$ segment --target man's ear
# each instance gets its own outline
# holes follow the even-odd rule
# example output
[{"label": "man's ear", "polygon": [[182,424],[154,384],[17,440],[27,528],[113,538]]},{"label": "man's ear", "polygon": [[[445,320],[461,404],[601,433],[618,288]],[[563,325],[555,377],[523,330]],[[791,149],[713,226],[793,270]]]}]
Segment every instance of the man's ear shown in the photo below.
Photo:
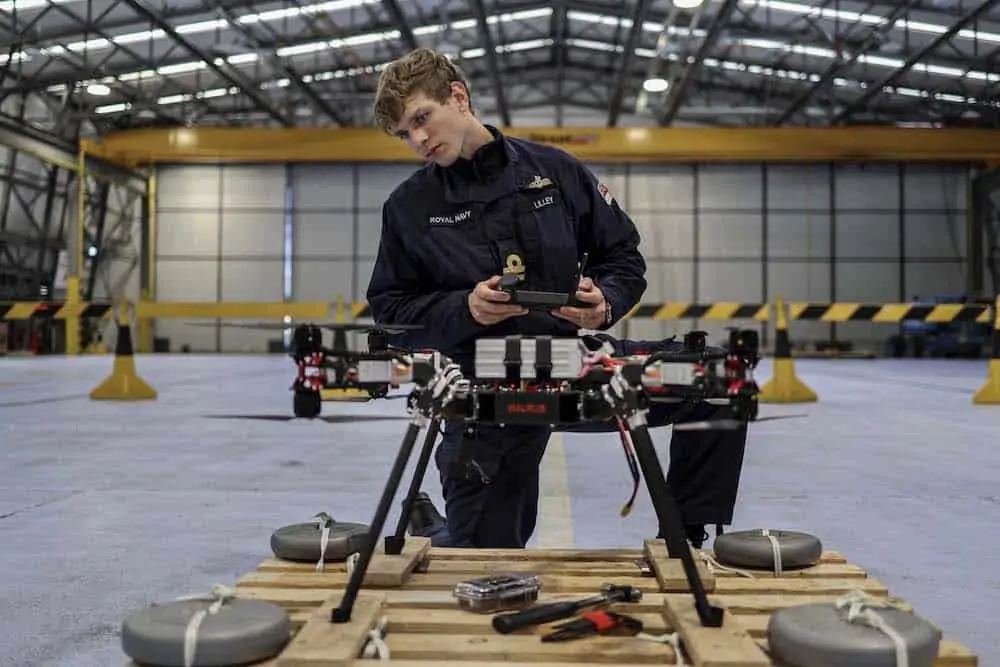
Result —
[{"label": "man's ear", "polygon": [[451,82],[450,87],[453,99],[458,107],[462,111],[468,111],[470,108],[470,103],[468,91],[462,83],[458,82]]}]

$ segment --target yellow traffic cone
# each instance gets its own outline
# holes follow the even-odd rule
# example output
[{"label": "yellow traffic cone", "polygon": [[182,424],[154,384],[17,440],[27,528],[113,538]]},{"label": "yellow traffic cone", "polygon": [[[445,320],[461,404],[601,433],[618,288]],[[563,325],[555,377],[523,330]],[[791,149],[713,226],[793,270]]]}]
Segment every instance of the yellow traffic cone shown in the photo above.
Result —
[{"label": "yellow traffic cone", "polygon": [[157,392],[136,373],[130,325],[126,316],[119,317],[117,339],[112,374],[91,391],[90,398],[96,400],[112,400],[125,401],[152,400],[157,398]]},{"label": "yellow traffic cone", "polygon": [[988,367],[988,376],[986,382],[976,393],[973,398],[973,403],[981,405],[1000,405],[1000,296],[997,296],[994,308],[994,328],[992,336],[992,347],[991,356]]},{"label": "yellow traffic cone", "polygon": [[805,403],[818,401],[818,395],[800,379],[796,375],[789,336],[787,315],[783,301],[779,297],[774,305],[776,338],[772,378],[761,387],[758,398],[760,403]]}]

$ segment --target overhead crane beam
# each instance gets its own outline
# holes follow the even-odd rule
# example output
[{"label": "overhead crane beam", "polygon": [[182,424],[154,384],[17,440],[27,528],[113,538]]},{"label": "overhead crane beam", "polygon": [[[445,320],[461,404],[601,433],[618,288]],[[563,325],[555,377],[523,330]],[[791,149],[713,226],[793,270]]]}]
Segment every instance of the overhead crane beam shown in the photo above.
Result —
[{"label": "overhead crane beam", "polygon": [[[952,128],[942,129],[872,126],[823,128],[779,127],[718,128],[714,127],[581,127],[565,128],[547,127],[503,128],[508,135],[557,146],[585,160],[623,163],[758,162],[797,162],[924,161],[974,163],[1000,162],[1000,132],[987,129]],[[204,127],[137,130],[110,134],[97,141],[86,141],[87,150],[109,159],[138,163],[161,162],[280,162],[409,163],[418,159],[403,144],[375,128],[343,128],[323,127],[275,128]]]}]

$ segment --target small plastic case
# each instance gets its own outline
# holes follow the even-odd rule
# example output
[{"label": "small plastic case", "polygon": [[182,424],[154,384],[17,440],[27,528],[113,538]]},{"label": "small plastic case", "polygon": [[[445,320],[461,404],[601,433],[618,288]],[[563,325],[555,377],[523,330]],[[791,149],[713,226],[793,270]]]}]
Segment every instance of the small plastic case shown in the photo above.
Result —
[{"label": "small plastic case", "polygon": [[518,608],[537,601],[541,586],[539,578],[535,575],[507,573],[497,573],[489,576],[457,583],[453,595],[458,599],[460,608],[477,613],[489,613]]}]

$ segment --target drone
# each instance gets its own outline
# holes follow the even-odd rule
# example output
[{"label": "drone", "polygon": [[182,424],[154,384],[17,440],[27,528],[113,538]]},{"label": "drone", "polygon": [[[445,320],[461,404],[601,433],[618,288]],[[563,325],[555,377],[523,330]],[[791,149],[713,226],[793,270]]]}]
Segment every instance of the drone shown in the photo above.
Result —
[{"label": "drone", "polygon": [[[726,349],[707,347],[705,332],[691,332],[673,349],[616,356],[610,340],[597,338],[510,335],[476,340],[474,371],[470,373],[439,351],[410,354],[400,381],[415,385],[406,400],[411,420],[371,522],[368,541],[351,574],[339,605],[330,612],[331,623],[349,622],[355,602],[421,430],[427,430],[395,533],[384,537],[384,552],[389,555],[401,554],[405,539],[405,519],[425,475],[441,422],[459,422],[473,431],[481,425],[531,424],[569,427],[595,425],[619,430],[632,455],[634,479],[644,478],[670,558],[680,558],[701,625],[718,628],[723,622],[723,609],[709,601],[683,530],[681,517],[649,434],[651,407],[657,402],[676,402],[678,411],[688,404],[716,403],[728,407],[732,419],[745,425],[756,412],[757,388],[752,376],[758,357],[756,332],[732,331]],[[471,461],[469,446],[474,438],[463,438],[459,458]]]},{"label": "drone", "polygon": [[[302,323],[293,327],[289,355],[295,363],[297,371],[290,389],[293,393],[293,413],[296,418],[314,419],[321,414],[323,400],[366,401],[388,397],[390,390],[400,386],[400,381],[406,373],[408,350],[390,345],[390,335],[406,331],[421,329],[423,325],[375,325],[352,323]],[[347,342],[347,331],[367,332],[367,349],[350,349]],[[269,330],[287,330],[290,325],[282,323],[265,323],[245,324],[231,323],[223,326]],[[323,338],[323,330],[333,331],[333,346],[326,348]]]}]

